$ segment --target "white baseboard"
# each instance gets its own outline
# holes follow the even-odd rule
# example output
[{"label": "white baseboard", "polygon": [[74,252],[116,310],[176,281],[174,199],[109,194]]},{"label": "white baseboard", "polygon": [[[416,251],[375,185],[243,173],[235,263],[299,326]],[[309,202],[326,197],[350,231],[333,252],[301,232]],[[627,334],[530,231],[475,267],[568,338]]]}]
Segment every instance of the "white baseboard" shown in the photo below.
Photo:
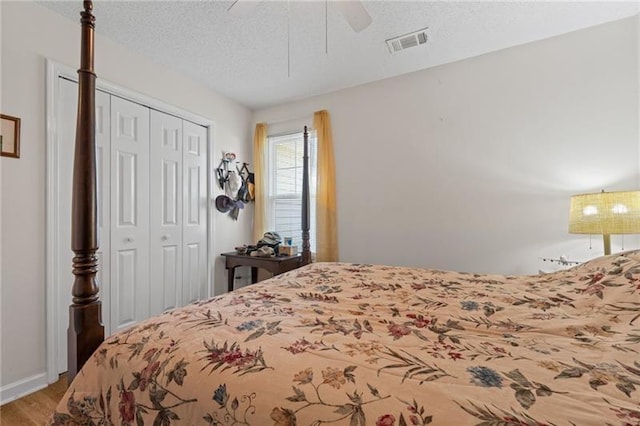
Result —
[{"label": "white baseboard", "polygon": [[42,389],[48,387],[47,376],[44,372],[41,374],[35,375],[19,381],[0,387],[0,406],[5,404]]}]

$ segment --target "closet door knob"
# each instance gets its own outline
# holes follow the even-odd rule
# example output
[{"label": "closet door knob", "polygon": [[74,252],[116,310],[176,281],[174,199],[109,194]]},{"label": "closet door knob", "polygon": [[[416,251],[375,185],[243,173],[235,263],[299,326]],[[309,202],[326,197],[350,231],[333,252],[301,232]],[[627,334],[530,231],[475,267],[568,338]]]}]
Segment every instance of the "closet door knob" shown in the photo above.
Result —
[{"label": "closet door knob", "polygon": [[161,241],[165,241],[169,240],[170,236],[165,234],[166,235],[162,235],[161,237]]},{"label": "closet door knob", "polygon": [[135,240],[131,237],[128,237],[124,239],[124,242],[127,243],[131,243]]}]

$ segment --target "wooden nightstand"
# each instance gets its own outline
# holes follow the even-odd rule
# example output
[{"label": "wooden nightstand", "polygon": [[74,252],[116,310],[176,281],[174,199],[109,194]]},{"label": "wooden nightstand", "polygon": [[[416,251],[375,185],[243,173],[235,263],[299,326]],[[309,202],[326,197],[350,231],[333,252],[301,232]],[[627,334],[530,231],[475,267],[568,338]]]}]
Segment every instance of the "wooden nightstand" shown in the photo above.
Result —
[{"label": "wooden nightstand", "polygon": [[225,265],[228,272],[228,291],[233,291],[234,287],[235,268],[241,266],[247,266],[251,267],[251,280],[252,284],[257,283],[258,268],[264,269],[272,273],[274,276],[297,268],[301,266],[301,255],[289,256],[279,256],[267,258],[265,257],[257,257],[231,252],[220,254],[225,257]]}]

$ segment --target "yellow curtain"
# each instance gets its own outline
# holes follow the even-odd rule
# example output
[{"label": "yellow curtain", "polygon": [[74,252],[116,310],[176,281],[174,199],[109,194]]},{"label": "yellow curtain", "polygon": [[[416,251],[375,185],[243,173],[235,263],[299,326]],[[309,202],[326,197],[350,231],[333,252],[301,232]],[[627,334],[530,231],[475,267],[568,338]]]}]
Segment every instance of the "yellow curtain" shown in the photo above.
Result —
[{"label": "yellow curtain", "polygon": [[336,201],[335,164],[329,111],[323,110],[314,113],[313,126],[317,133],[317,174],[316,211],[316,260],[322,262],[338,261],[339,256],[338,249]]},{"label": "yellow curtain", "polygon": [[259,241],[263,236],[265,232],[266,220],[266,201],[265,197],[267,193],[266,186],[267,181],[266,170],[267,134],[267,123],[257,123],[255,129],[253,145],[253,164],[255,183],[254,191],[255,193],[254,212],[253,235],[253,243]]}]

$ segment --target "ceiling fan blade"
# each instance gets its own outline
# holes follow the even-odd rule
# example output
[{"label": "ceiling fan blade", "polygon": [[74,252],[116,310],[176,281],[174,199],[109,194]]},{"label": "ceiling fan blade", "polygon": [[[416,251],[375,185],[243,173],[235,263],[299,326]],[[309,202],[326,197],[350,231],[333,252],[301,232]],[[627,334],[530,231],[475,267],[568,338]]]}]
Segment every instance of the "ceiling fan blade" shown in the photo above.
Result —
[{"label": "ceiling fan blade", "polygon": [[246,16],[250,15],[257,6],[260,0],[237,0],[231,4],[231,5],[228,9],[228,11],[237,16]]},{"label": "ceiling fan blade", "polygon": [[338,1],[334,3],[339,9],[347,21],[355,32],[359,32],[365,29],[372,23],[372,19],[360,0],[347,0],[345,1]]}]

